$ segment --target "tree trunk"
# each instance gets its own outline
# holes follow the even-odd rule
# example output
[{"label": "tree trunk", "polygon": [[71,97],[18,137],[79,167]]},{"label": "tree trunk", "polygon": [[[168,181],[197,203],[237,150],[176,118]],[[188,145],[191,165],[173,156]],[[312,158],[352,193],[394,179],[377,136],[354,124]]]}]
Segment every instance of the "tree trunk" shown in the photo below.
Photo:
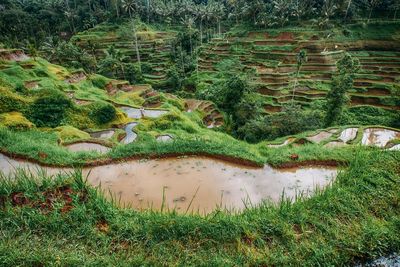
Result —
[{"label": "tree trunk", "polygon": [[193,55],[193,50],[192,43],[192,39],[191,32],[189,32],[190,36],[189,38],[190,40],[190,48],[191,58]]},{"label": "tree trunk", "polygon": [[294,104],[295,92],[298,81],[298,79],[300,71],[301,66],[300,66],[297,71],[295,81],[293,88],[292,99],[292,107]]},{"label": "tree trunk", "polygon": [[115,0],[115,6],[117,17],[118,19],[119,17],[119,8],[118,1],[120,0]]},{"label": "tree trunk", "polygon": [[183,51],[182,42],[181,44],[181,52],[180,50],[181,58],[181,62],[183,73],[184,74],[185,74],[184,59],[183,55]]},{"label": "tree trunk", "polygon": [[121,61],[121,68],[123,76],[123,79],[126,80],[126,78],[124,65]]},{"label": "tree trunk", "polygon": [[147,22],[149,25],[150,19],[150,0],[147,0]]},{"label": "tree trunk", "polygon": [[74,22],[74,18],[72,16],[71,20],[72,22],[73,32],[75,35],[76,30]]},{"label": "tree trunk", "polygon": [[373,9],[374,8],[371,8],[369,14],[367,22],[368,24],[370,21],[371,17]]},{"label": "tree trunk", "polygon": [[138,42],[136,30],[133,19],[132,19],[131,14],[129,11],[130,15],[130,16],[132,20],[131,22],[132,24],[132,28],[134,35],[135,48],[136,52],[137,61],[139,65],[139,69],[140,73],[142,71],[141,66],[141,62],[140,53],[138,45]]},{"label": "tree trunk", "polygon": [[345,19],[347,19],[348,13],[349,10],[352,2],[352,0],[349,0],[345,15]]},{"label": "tree trunk", "polygon": [[218,31],[220,37],[221,35],[221,23],[219,19],[218,20]]},{"label": "tree trunk", "polygon": [[396,20],[397,13],[398,9],[396,7],[394,14],[394,18],[392,19]]},{"label": "tree trunk", "polygon": [[140,53],[138,45],[138,41],[136,31],[136,29],[134,33],[135,45],[136,53],[138,64],[139,64],[139,68],[140,72],[142,71],[141,66],[141,62]]},{"label": "tree trunk", "polygon": [[203,24],[201,19],[200,24],[200,43],[202,46],[203,42],[203,28],[202,24]]}]

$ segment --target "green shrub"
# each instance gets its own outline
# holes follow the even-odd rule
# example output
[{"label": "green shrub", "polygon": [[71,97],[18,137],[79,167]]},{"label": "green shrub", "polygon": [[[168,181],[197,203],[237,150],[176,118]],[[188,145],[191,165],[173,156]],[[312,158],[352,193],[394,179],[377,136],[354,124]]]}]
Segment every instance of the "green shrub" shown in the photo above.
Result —
[{"label": "green shrub", "polygon": [[46,68],[42,67],[38,67],[34,69],[33,72],[39,77],[49,77],[49,75]]},{"label": "green shrub", "polygon": [[72,101],[63,94],[57,91],[53,90],[46,90],[46,92],[41,96],[37,99],[30,108],[28,116],[29,116],[30,120],[40,127],[56,127],[60,125],[65,118],[67,109],[72,107]]},{"label": "green shrub", "polygon": [[100,124],[104,124],[113,121],[116,117],[116,112],[115,107],[110,104],[105,102],[101,102],[99,101],[92,104],[92,108],[90,114],[91,119]]},{"label": "green shrub", "polygon": [[26,130],[32,128],[34,125],[28,120],[19,112],[12,112],[8,113],[5,113],[0,115],[0,125],[2,125],[10,129],[17,130]]},{"label": "green shrub", "polygon": [[94,86],[101,89],[104,89],[109,81],[109,79],[108,79],[103,76],[98,75],[94,75],[90,77],[90,79],[93,85]]},{"label": "green shrub", "polygon": [[341,118],[338,124],[347,125],[353,124],[368,125],[380,125],[392,127],[398,127],[399,125],[398,121],[400,117],[396,111],[386,110],[378,107],[368,106],[360,106],[356,107],[353,107],[346,109]]},{"label": "green shrub", "polygon": [[15,111],[20,111],[26,108],[27,104],[27,100],[26,100],[22,97],[5,88],[0,88],[0,113],[10,112]]}]

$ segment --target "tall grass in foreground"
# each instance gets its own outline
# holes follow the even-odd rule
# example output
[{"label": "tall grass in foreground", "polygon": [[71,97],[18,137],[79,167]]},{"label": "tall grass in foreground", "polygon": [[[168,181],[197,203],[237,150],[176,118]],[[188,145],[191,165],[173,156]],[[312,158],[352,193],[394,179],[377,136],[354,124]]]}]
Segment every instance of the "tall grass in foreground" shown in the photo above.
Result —
[{"label": "tall grass in foreground", "polygon": [[[0,212],[0,265],[25,265],[103,266],[162,265],[230,266],[247,265],[303,266],[352,265],[356,261],[369,259],[388,253],[400,250],[400,187],[399,166],[400,154],[361,149],[355,152],[347,170],[340,173],[333,185],[309,199],[301,199],[293,203],[285,200],[277,206],[267,202],[232,215],[220,209],[204,217],[194,214],[179,215],[173,212],[162,213],[150,210],[142,212],[117,208],[96,190],[84,183],[84,178],[78,172],[57,176],[52,179],[40,175],[39,180],[35,179],[28,173],[19,173],[11,179],[0,178],[0,197],[3,202]],[[74,193],[86,192],[86,198],[73,197],[73,208],[67,212],[62,212],[62,202],[55,201],[55,208],[47,212],[42,211],[33,205],[13,205],[9,195],[15,192],[25,192],[34,200],[40,198],[38,192],[49,191],[68,185]]]}]

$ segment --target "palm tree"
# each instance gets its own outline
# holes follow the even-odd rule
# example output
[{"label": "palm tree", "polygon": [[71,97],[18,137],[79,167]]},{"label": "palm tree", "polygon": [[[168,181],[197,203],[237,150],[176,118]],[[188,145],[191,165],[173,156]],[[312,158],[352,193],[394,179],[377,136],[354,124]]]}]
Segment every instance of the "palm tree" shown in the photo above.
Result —
[{"label": "palm tree", "polygon": [[154,6],[154,10],[155,14],[159,16],[161,19],[161,21],[165,22],[169,25],[171,22],[171,15],[174,14],[174,2],[170,2],[169,0],[168,2],[162,1],[158,1]]},{"label": "palm tree", "polygon": [[394,19],[395,21],[397,17],[397,13],[400,8],[400,0],[394,0],[393,4],[391,5],[391,9],[395,10],[394,11],[393,21]]},{"label": "palm tree", "polygon": [[138,6],[136,0],[122,0],[122,6],[125,11],[128,12],[129,16],[131,20],[131,25],[134,39],[137,61],[139,65],[139,69],[141,72],[141,61],[139,48],[138,43],[137,32],[135,22],[132,16],[132,12],[133,14],[136,10]]},{"label": "palm tree", "polygon": [[217,22],[218,32],[219,36],[221,36],[221,21],[225,13],[225,10],[224,5],[219,2],[213,1],[211,2],[210,3],[210,11],[213,17],[216,21]]},{"label": "palm tree", "polygon": [[120,15],[120,13],[119,15],[120,7],[120,0],[110,0],[113,2],[117,17],[118,19]]},{"label": "palm tree", "polygon": [[348,0],[348,3],[345,14],[345,19],[347,19],[348,13],[350,9],[352,2],[352,0]]},{"label": "palm tree", "polygon": [[203,41],[203,22],[206,16],[206,6],[202,4],[201,4],[197,6],[196,11],[196,19],[198,20],[200,29],[200,45],[202,45]]},{"label": "palm tree", "polygon": [[296,57],[297,65],[296,77],[293,88],[292,103],[292,105],[294,105],[294,101],[296,86],[297,88],[298,79],[300,71],[301,68],[304,63],[307,62],[308,58],[307,57],[307,53],[305,50],[301,50],[297,55]]},{"label": "palm tree", "polygon": [[237,25],[238,23],[239,25],[239,20],[241,13],[241,9],[240,0],[228,0],[227,3],[231,8],[231,10],[228,16],[229,17],[234,17]]},{"label": "palm tree", "polygon": [[334,0],[325,0],[324,4],[322,7],[320,16],[320,20],[321,20],[319,23],[320,28],[324,28],[325,27],[329,24],[330,20],[330,18],[334,16],[336,12],[337,8],[337,7]]},{"label": "palm tree", "polygon": [[194,32],[193,28],[194,24],[194,19],[192,17],[186,16],[181,20],[181,22],[187,29],[189,34],[189,38],[190,44],[191,55],[193,55],[192,36]]},{"label": "palm tree", "polygon": [[373,10],[383,1],[381,0],[367,0],[366,2],[369,9],[369,13],[367,23],[369,23],[372,15]]}]

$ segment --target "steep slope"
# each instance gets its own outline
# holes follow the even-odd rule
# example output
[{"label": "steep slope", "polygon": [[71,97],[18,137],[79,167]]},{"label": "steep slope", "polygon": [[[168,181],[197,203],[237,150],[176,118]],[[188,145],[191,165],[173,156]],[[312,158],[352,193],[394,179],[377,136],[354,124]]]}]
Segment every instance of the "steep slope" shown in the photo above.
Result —
[{"label": "steep slope", "polygon": [[[170,31],[156,31],[144,26],[139,25],[137,30],[138,48],[142,65],[142,69],[145,82],[154,85],[162,85],[166,80],[166,71],[171,63],[170,53],[171,51],[171,43],[175,37],[176,32]],[[117,26],[112,24],[101,24],[92,29],[80,33],[74,36],[72,40],[75,44],[89,51],[93,51],[98,58],[104,58],[107,49],[113,46],[120,51],[123,56],[129,58],[129,62],[137,62],[136,46],[130,23],[125,23]],[[123,77],[118,77],[122,79]]]},{"label": "steep slope", "polygon": [[[324,98],[330,87],[330,79],[336,68],[336,61],[346,52],[359,59],[361,64],[361,69],[356,78],[353,89],[349,94],[352,106],[367,105],[393,110],[400,110],[399,92],[400,70],[400,46],[398,45],[400,36],[399,24],[393,23],[385,26],[372,24],[364,28],[359,25],[350,25],[346,30],[330,33],[328,37],[326,31],[316,31],[298,28],[283,30],[274,30],[242,33],[229,33],[229,37],[225,39],[214,39],[202,49],[199,69],[206,74],[204,82],[211,82],[217,66],[222,60],[235,58],[248,68],[256,70],[254,82],[260,94],[264,95],[265,101],[265,108],[267,112],[279,112],[283,104],[288,103],[292,98],[292,93],[295,81],[298,51],[307,50],[308,60],[301,68],[295,91],[294,98],[297,103],[306,106],[314,100]],[[380,34],[373,34],[381,31]]]}]

